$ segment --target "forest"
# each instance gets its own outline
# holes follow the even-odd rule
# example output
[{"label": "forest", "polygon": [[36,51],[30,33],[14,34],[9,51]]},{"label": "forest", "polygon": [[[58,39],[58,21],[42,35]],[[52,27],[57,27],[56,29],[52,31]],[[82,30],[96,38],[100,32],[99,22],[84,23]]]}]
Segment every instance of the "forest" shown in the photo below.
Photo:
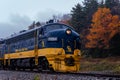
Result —
[{"label": "forest", "polygon": [[66,24],[70,25],[75,28],[76,31],[80,34],[81,42],[82,55],[86,57],[103,57],[116,56],[120,56],[120,22],[120,1],[118,0],[102,0],[98,2],[98,0],[84,0],[82,5],[79,3],[74,6],[71,11],[71,19],[66,21]]}]

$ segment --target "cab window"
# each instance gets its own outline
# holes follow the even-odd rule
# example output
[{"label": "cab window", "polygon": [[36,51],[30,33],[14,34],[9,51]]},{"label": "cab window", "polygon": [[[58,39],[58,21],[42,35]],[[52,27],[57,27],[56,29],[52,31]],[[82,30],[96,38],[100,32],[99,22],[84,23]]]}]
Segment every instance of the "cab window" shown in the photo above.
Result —
[{"label": "cab window", "polygon": [[46,33],[52,30],[59,29],[63,28],[62,27],[61,25],[47,25],[47,27],[46,25],[44,29],[45,33]]}]

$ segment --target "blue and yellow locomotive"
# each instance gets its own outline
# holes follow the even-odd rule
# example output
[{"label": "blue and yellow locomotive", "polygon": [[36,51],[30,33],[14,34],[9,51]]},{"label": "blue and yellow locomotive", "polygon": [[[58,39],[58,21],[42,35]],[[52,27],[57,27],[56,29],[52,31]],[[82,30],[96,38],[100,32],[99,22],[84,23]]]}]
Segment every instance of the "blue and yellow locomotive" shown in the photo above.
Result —
[{"label": "blue and yellow locomotive", "polygon": [[4,39],[0,41],[0,65],[4,67],[2,68],[15,69],[24,69],[28,68],[32,70],[33,69],[37,69],[41,71],[44,70],[48,70],[64,72],[75,72],[79,71],[80,65],[80,53],[81,55],[80,48],[80,39],[79,34],[74,31],[74,29],[64,24],[56,23],[52,23],[50,24],[49,24],[26,31],[20,33],[12,36],[8,38]]}]

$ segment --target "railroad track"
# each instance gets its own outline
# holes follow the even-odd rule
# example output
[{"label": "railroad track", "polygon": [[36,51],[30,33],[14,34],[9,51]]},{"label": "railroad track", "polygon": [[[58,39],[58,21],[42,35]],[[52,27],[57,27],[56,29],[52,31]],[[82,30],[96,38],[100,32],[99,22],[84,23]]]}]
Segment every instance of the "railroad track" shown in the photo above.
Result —
[{"label": "railroad track", "polygon": [[88,76],[102,78],[110,79],[115,80],[113,79],[117,80],[116,79],[120,80],[120,74],[110,74],[106,73],[108,74],[104,73],[98,73],[86,72],[72,73],[63,73],[59,72],[51,73],[51,72],[48,74],[60,74],[67,75],[80,76]]},{"label": "railroad track", "polygon": [[[103,73],[91,72],[80,72],[76,73],[64,72],[66,73],[62,72],[53,72],[45,71],[41,72],[37,71],[31,71],[27,70],[23,71],[24,70],[18,70],[21,72],[27,72],[36,73],[49,74],[54,74],[52,75],[56,74],[65,75],[69,75],[82,76],[88,76],[101,77],[111,77],[120,78],[120,74],[116,74],[112,73],[111,74],[107,73]],[[17,71],[15,70],[9,70],[12,71]]]},{"label": "railroad track", "polygon": [[[32,71],[28,70],[22,71],[24,70],[15,71],[17,70],[4,70],[6,71],[19,72],[25,73],[23,72],[27,73],[40,74],[50,76],[48,75],[57,76],[58,79],[59,77],[59,75],[64,76],[72,77],[70,76],[75,77],[79,77],[77,80],[83,80],[83,78],[87,78],[84,80],[91,80],[89,79],[93,80],[97,80],[95,79],[100,80],[120,80],[120,74],[109,74],[107,73],[108,74],[104,73],[88,72],[84,72],[74,73],[70,73],[56,72],[48,72],[50,71],[39,72],[36,70]],[[79,78],[80,78],[81,79],[79,79]],[[56,78],[56,80],[57,80],[57,79]]]}]

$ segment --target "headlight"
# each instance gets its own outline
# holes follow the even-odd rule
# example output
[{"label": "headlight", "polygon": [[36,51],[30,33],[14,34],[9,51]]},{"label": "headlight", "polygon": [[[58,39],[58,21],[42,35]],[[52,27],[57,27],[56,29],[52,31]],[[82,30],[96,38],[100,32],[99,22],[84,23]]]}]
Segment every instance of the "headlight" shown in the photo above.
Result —
[{"label": "headlight", "polygon": [[66,32],[69,36],[72,32],[71,29],[67,29]]},{"label": "headlight", "polygon": [[56,37],[48,37],[48,41],[58,41],[58,38]]},{"label": "headlight", "polygon": [[82,53],[78,52],[78,56],[81,56],[81,54]]}]

